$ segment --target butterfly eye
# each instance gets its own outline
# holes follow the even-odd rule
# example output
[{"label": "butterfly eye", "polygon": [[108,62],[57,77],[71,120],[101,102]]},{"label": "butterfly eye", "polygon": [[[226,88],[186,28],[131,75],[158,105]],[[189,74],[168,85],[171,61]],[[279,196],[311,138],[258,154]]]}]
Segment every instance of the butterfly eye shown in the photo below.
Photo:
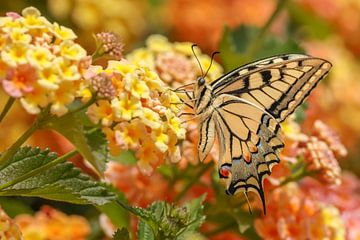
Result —
[{"label": "butterfly eye", "polygon": [[203,77],[199,77],[198,80],[198,86],[201,86],[205,84],[205,79]]},{"label": "butterfly eye", "polygon": [[224,165],[220,167],[219,172],[219,177],[222,178],[228,178],[231,173],[231,166],[227,165]]}]

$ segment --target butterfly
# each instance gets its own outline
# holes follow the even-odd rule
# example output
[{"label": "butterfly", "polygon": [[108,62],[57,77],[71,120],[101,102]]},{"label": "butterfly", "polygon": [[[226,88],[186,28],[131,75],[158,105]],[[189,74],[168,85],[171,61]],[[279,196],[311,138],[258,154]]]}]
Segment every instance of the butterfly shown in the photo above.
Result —
[{"label": "butterfly", "polygon": [[212,147],[217,136],[219,143],[219,152],[218,167],[219,177],[226,181],[226,193],[231,196],[243,191],[247,197],[247,191],[253,191],[259,194],[265,215],[266,208],[263,185],[264,177],[271,175],[272,167],[280,162],[279,154],[284,145],[281,135],[280,125],[305,99],[316,86],[319,81],[326,76],[332,66],[330,62],[322,59],[301,54],[286,54],[266,58],[241,66],[224,75],[209,84],[205,80],[205,75],[198,77],[194,85],[192,96],[187,94],[193,101],[192,107],[195,115],[199,120],[198,156],[201,161],[205,159]]}]

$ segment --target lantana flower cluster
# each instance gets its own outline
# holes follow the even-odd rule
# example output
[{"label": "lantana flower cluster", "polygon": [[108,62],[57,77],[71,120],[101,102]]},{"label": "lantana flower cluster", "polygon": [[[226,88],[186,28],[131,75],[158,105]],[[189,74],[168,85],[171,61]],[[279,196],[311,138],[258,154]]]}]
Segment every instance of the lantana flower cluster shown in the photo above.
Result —
[{"label": "lantana flower cluster", "polygon": [[50,112],[59,116],[68,111],[67,104],[71,103],[77,96],[81,96],[85,97],[88,93],[83,86],[82,75],[83,71],[87,66],[90,61],[85,50],[79,45],[74,42],[76,36],[72,30],[56,23],[51,23],[45,18],[40,13],[35,7],[28,7],[22,11],[22,16],[15,13],[8,13],[6,17],[0,17],[0,48],[1,52],[0,61],[0,81],[4,90],[9,96],[19,99],[22,105],[29,114],[37,114],[46,106],[51,105]]},{"label": "lantana flower cluster", "polygon": [[255,228],[257,232],[262,238],[271,240],[272,239],[325,239],[338,240],[345,239],[345,224],[341,217],[339,210],[334,206],[330,204],[326,204],[313,198],[309,197],[303,192],[301,190],[296,183],[290,183],[276,190],[268,197],[268,214],[261,218],[255,220]]},{"label": "lantana flower cluster", "polygon": [[18,226],[13,219],[12,220],[0,206],[0,239],[22,239],[22,234]]},{"label": "lantana flower cluster", "polygon": [[[211,64],[211,59],[208,55],[201,53],[200,49],[196,47],[194,49],[196,57],[192,51],[192,43],[188,42],[171,42],[164,36],[156,34],[148,37],[145,47],[136,49],[127,55],[127,59],[139,64],[140,63],[146,63],[148,67],[157,73],[162,81],[174,88],[195,82],[198,76],[200,76],[207,70],[206,80],[209,82],[213,81],[223,74],[223,68],[214,60]],[[182,119],[187,119],[187,132],[186,137],[181,146],[182,157],[180,166],[184,166],[188,163],[194,164],[198,163],[197,151],[198,131],[198,124],[196,120],[193,120],[184,116]],[[215,147],[209,156],[209,158],[216,159],[218,155]],[[191,105],[191,103],[184,93],[179,93],[185,102]],[[182,112],[187,112],[192,113],[192,109],[184,108]],[[192,90],[194,86],[190,86],[181,90]],[[199,61],[199,64],[196,58],[197,57]]]},{"label": "lantana flower cluster", "polygon": [[98,95],[101,99],[88,109],[88,115],[93,122],[101,124],[103,131],[107,137],[111,153],[116,156],[125,150],[133,150],[138,160],[138,164],[143,173],[150,174],[155,166],[161,163],[168,158],[173,162],[177,162],[180,158],[179,141],[185,138],[185,129],[178,115],[181,104],[179,97],[172,91],[164,86],[164,84],[155,72],[145,65],[132,63],[124,59],[120,61],[109,61],[105,70],[100,66],[91,66],[88,73],[88,80],[91,86],[97,91]]},{"label": "lantana flower cluster", "polygon": [[60,211],[48,206],[43,206],[40,211],[36,212],[34,216],[27,214],[21,214],[15,217],[15,221],[21,230],[23,235],[24,239],[37,239],[41,240],[50,239],[64,239],[75,240],[86,239],[86,237],[90,235],[91,230],[90,225],[87,220],[83,217],[78,215],[67,215]]},{"label": "lantana flower cluster", "polygon": [[[211,59],[208,55],[201,53],[200,48],[194,48],[196,56],[192,51],[192,47],[193,43],[189,42],[176,42],[172,43],[164,36],[155,34],[148,37],[145,47],[136,49],[127,55],[127,59],[128,59],[136,63],[142,62],[146,62],[152,70],[156,71],[161,79],[163,81],[172,86],[177,86],[192,83],[202,74],[201,67],[205,71],[210,67]],[[208,72],[206,80],[210,81],[210,82],[221,76],[223,69],[216,61],[213,61],[211,67]],[[198,63],[196,57],[198,58],[201,68]]]}]

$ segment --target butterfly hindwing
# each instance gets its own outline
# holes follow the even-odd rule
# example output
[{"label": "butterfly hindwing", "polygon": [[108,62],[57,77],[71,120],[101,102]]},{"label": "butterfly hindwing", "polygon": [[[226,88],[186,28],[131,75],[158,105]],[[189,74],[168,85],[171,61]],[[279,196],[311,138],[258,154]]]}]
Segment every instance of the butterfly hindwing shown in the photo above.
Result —
[{"label": "butterfly hindwing", "polygon": [[279,162],[279,151],[284,147],[281,137],[279,133],[280,127],[277,121],[270,115],[255,105],[233,96],[229,95],[223,95],[214,101],[215,110],[212,117],[215,119],[216,129],[219,137],[220,147],[219,168],[225,167],[230,168],[231,176],[228,176],[227,187],[227,193],[232,195],[237,193],[240,189],[246,192],[250,190],[257,192],[260,196],[264,204],[262,184],[263,177],[271,174],[272,167]]}]

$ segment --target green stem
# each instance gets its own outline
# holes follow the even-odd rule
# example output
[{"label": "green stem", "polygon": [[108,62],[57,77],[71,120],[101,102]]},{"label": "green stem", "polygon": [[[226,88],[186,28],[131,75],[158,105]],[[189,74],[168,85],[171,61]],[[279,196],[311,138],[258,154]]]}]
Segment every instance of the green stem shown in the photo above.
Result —
[{"label": "green stem", "polygon": [[266,23],[261,29],[259,33],[255,39],[248,48],[247,53],[246,55],[250,58],[253,58],[256,53],[261,47],[267,33],[274,21],[285,6],[288,0],[278,0],[276,7],[274,11]]},{"label": "green stem", "polygon": [[4,189],[10,186],[12,186],[27,179],[42,173],[48,169],[60,163],[64,162],[69,158],[77,154],[78,153],[77,150],[73,150],[69,152],[44,165],[25,174],[19,177],[0,186],[0,190]]},{"label": "green stem", "polygon": [[187,183],[180,193],[178,194],[174,200],[177,201],[181,199],[192,186],[195,182],[199,182],[198,181],[203,174],[214,164],[210,163],[208,164],[204,164],[197,175],[194,177],[188,182]]},{"label": "green stem", "polygon": [[6,115],[13,104],[15,100],[15,98],[11,97],[9,97],[8,102],[7,100],[6,104],[3,109],[0,115],[0,123],[1,123],[3,119]]},{"label": "green stem", "polygon": [[85,104],[78,108],[68,112],[67,114],[72,114],[80,111],[87,108],[97,101],[98,99],[97,100],[97,95],[98,94],[94,93],[89,101],[85,103]]}]

